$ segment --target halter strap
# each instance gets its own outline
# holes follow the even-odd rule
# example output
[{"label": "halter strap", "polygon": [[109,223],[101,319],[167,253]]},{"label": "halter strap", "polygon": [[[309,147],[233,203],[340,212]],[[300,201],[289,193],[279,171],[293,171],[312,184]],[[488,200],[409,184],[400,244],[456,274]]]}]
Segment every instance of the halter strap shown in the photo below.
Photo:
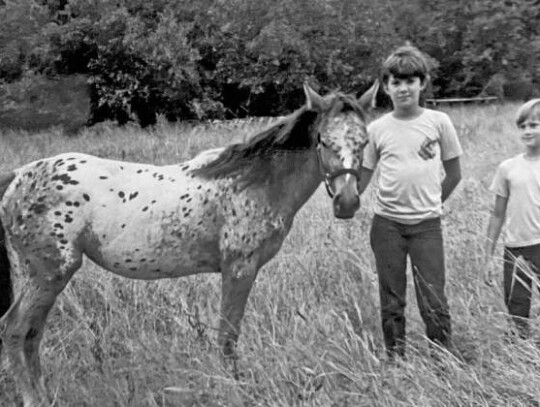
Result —
[{"label": "halter strap", "polygon": [[335,192],[332,189],[331,182],[336,178],[342,175],[349,174],[355,176],[357,180],[360,180],[360,171],[350,168],[341,168],[336,170],[332,172],[328,172],[324,167],[321,157],[320,148],[321,147],[317,146],[317,153],[319,165],[320,172],[323,177],[326,190],[331,199],[335,196]]}]

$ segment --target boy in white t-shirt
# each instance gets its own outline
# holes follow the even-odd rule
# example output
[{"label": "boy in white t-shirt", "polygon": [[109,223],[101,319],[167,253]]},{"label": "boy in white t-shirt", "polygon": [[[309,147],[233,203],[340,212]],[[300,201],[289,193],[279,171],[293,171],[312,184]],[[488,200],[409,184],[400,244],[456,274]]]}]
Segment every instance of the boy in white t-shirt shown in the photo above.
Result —
[{"label": "boy in white t-shirt", "polygon": [[462,151],[455,129],[449,117],[445,113],[420,107],[420,95],[429,81],[428,66],[425,57],[414,47],[406,46],[398,49],[384,62],[382,69],[382,83],[393,104],[393,110],[374,121],[368,127],[370,141],[365,150],[361,180],[358,186],[361,194],[369,183],[375,168],[379,167],[378,185],[375,210],[370,236],[371,246],[375,256],[379,282],[382,328],[388,357],[403,356],[405,352],[406,266],[408,255],[411,261],[417,300],[421,315],[425,323],[427,337],[442,346],[451,347],[451,323],[448,304],[445,294],[445,272],[443,242],[441,225],[442,203],[452,192],[461,179],[459,156]]},{"label": "boy in white t-shirt", "polygon": [[487,254],[493,254],[502,227],[506,219],[506,228],[504,238],[504,295],[505,303],[517,329],[517,333],[523,338],[529,337],[529,325],[528,321],[532,295],[531,286],[532,282],[531,273],[540,274],[540,99],[533,99],[522,105],[518,111],[516,123],[519,129],[525,149],[524,153],[504,161],[498,167],[490,189],[496,194],[494,207],[490,219],[487,231]]}]

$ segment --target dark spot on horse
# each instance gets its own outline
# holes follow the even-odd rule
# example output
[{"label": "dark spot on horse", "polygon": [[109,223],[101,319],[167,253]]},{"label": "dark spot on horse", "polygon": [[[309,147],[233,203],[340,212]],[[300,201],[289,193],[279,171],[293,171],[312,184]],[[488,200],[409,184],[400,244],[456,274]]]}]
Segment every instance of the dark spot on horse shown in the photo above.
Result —
[{"label": "dark spot on horse", "polygon": [[106,238],[106,234],[103,234],[102,237],[104,240]]},{"label": "dark spot on horse", "polygon": [[119,167],[121,168],[119,169],[124,170],[124,167],[122,166]]},{"label": "dark spot on horse", "polygon": [[87,162],[86,160],[81,160],[80,163],[83,164]]},{"label": "dark spot on horse", "polygon": [[116,261],[113,265],[113,267],[117,268],[117,266],[118,268],[120,264],[117,262]]},{"label": "dark spot on horse", "polygon": [[83,193],[83,197],[86,201],[90,201],[90,199],[89,195],[85,193],[84,195]]},{"label": "dark spot on horse", "polygon": [[121,227],[122,229],[125,228],[126,224],[122,224]]},{"label": "dark spot on horse", "polygon": [[41,196],[37,198],[37,201],[41,203],[42,202],[47,198],[45,196]]},{"label": "dark spot on horse", "polygon": [[56,223],[52,226],[54,226],[54,228],[62,229],[64,228],[62,224],[58,223]]},{"label": "dark spot on horse", "polygon": [[69,157],[69,159],[68,157],[66,161],[72,161],[76,159],[75,157]]},{"label": "dark spot on horse", "polygon": [[129,196],[129,200],[131,200],[138,196],[138,192],[133,192],[135,193],[131,193]]},{"label": "dark spot on horse", "polygon": [[50,232],[49,235],[53,237],[56,237],[56,233],[54,232]]},{"label": "dark spot on horse", "polygon": [[44,212],[47,208],[47,206],[43,204],[33,204],[29,207],[29,211],[33,212],[36,214],[40,214]]},{"label": "dark spot on horse", "polygon": [[161,269],[158,268],[153,271],[155,272],[161,272]]},{"label": "dark spot on horse", "polygon": [[191,202],[192,200],[191,196],[190,198],[188,198],[186,202]]},{"label": "dark spot on horse", "polygon": [[237,216],[236,210],[233,208],[232,211],[232,216],[235,217]]},{"label": "dark spot on horse", "polygon": [[183,171],[187,171],[185,170],[189,169],[189,165],[185,165],[181,167],[182,172]]},{"label": "dark spot on horse", "polygon": [[79,184],[79,182],[75,180],[72,180],[70,181],[69,182],[70,185],[75,185]]},{"label": "dark spot on horse", "polygon": [[35,338],[39,333],[39,331],[33,328],[30,328],[27,333],[25,339],[26,340],[31,340]]},{"label": "dark spot on horse", "polygon": [[140,259],[140,262],[146,262],[146,260],[147,259],[144,258]]},{"label": "dark spot on horse", "polygon": [[36,181],[33,181],[30,186],[30,190],[35,190],[37,184]]},{"label": "dark spot on horse", "polygon": [[22,224],[24,219],[22,215],[18,215],[16,219],[16,223],[19,225]]},{"label": "dark spot on horse", "polygon": [[130,259],[126,259],[125,261],[126,263],[130,263],[133,261]]},{"label": "dark spot on horse", "polygon": [[68,166],[66,170],[69,171],[76,171],[77,169],[76,165],[74,164],[70,164],[72,165]]},{"label": "dark spot on horse", "polygon": [[143,171],[139,169],[139,170],[136,171],[137,174],[139,174],[143,172]]},{"label": "dark spot on horse", "polygon": [[208,198],[205,198],[203,202],[203,205],[205,205],[209,202]]},{"label": "dark spot on horse", "polygon": [[43,161],[41,160],[36,163],[36,167],[40,167],[43,163]]},{"label": "dark spot on horse", "polygon": [[138,270],[137,269],[137,267],[130,267],[129,270],[134,271]]},{"label": "dark spot on horse", "polygon": [[51,180],[56,181],[60,181],[65,185],[69,184],[71,181],[71,179],[68,174],[62,174],[60,175],[54,175],[51,179]]},{"label": "dark spot on horse", "polygon": [[81,204],[77,201],[76,201],[72,204],[76,207],[79,207],[80,205]]},{"label": "dark spot on horse", "polygon": [[57,237],[61,239],[63,239],[65,235],[63,233],[59,233],[58,235],[57,233]]},{"label": "dark spot on horse", "polygon": [[198,185],[197,188],[197,190],[200,190],[202,187],[202,185]]},{"label": "dark spot on horse", "polygon": [[106,176],[100,176],[99,179],[105,180],[103,179],[108,179],[108,177]]},{"label": "dark spot on horse", "polygon": [[156,200],[153,200],[152,199],[151,204],[155,204],[156,202]]},{"label": "dark spot on horse", "polygon": [[66,201],[65,205],[66,203],[66,206],[71,206],[74,204],[70,201]]},{"label": "dark spot on horse", "polygon": [[58,160],[54,162],[53,166],[55,167],[59,165],[63,164],[63,160],[62,159],[58,159]]},{"label": "dark spot on horse", "polygon": [[189,198],[189,194],[184,194],[180,196],[181,201],[182,200],[187,198],[188,196]]},{"label": "dark spot on horse", "polygon": [[124,198],[125,194],[123,191],[119,191],[118,194],[118,195],[120,198]]},{"label": "dark spot on horse", "polygon": [[25,174],[25,175],[30,178],[33,176],[33,173],[30,171]]},{"label": "dark spot on horse", "polygon": [[165,178],[164,177],[163,175],[159,175],[158,178],[159,181],[161,181]]},{"label": "dark spot on horse", "polygon": [[144,212],[148,210],[148,206],[146,206],[141,210]]},{"label": "dark spot on horse", "polygon": [[54,214],[56,216],[60,216],[63,214],[59,211],[55,211]]},{"label": "dark spot on horse", "polygon": [[73,218],[68,215],[66,215],[64,219],[65,222],[67,223],[71,223],[73,220]]},{"label": "dark spot on horse", "polygon": [[67,240],[63,239],[61,239],[60,242],[62,244],[66,244],[69,242]]},{"label": "dark spot on horse", "polygon": [[224,238],[227,239],[228,237],[228,232],[224,232]]}]

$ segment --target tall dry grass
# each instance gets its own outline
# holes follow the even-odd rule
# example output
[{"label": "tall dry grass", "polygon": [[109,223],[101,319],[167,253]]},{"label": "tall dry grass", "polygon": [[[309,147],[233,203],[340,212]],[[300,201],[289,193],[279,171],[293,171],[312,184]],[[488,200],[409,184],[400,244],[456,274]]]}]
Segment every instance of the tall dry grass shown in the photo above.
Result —
[{"label": "tall dry grass", "polygon": [[[241,356],[242,379],[236,382],[222,366],[215,344],[219,308],[220,286],[219,275],[203,275],[168,281],[148,282],[121,279],[86,262],[59,299],[49,318],[48,328],[42,344],[42,358],[47,384],[58,406],[430,406],[540,406],[540,350],[529,341],[509,341],[500,285],[488,287],[481,276],[486,267],[482,250],[486,225],[492,200],[488,187],[498,162],[521,151],[513,121],[516,105],[449,109],[464,148],[462,183],[445,206],[444,222],[449,295],[456,344],[468,361],[464,363],[443,352],[429,350],[410,283],[408,308],[408,359],[392,365],[385,361],[379,322],[378,289],[368,234],[372,212],[373,189],[364,194],[362,208],[352,221],[334,220],[329,199],[321,188],[298,214],[295,224],[280,253],[260,273],[249,300],[238,349]],[[118,129],[107,125],[88,130],[76,137],[66,138],[59,131],[37,134],[5,133],[1,135],[0,168],[1,172],[35,159],[65,151],[80,151],[113,158],[162,164],[182,161],[201,150],[240,140],[261,129],[263,125],[190,127],[159,124],[151,133],[135,128]],[[19,401],[5,367],[0,373],[0,405],[13,406]],[[533,327],[538,328],[538,300],[533,307]],[[175,386],[176,394],[167,396],[162,389]],[[503,268],[499,258],[488,267]]]}]

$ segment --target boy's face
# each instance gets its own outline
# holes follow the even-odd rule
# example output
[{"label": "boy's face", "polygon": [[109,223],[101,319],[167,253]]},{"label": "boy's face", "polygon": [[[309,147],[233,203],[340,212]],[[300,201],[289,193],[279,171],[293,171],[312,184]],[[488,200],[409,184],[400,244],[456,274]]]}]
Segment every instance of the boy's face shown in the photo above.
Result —
[{"label": "boy's face", "polygon": [[529,118],[522,122],[519,127],[522,142],[528,150],[540,151],[540,120],[535,118]]},{"label": "boy's face", "polygon": [[420,93],[426,88],[426,81],[422,81],[418,76],[413,76],[404,78],[400,78],[390,75],[387,81],[384,85],[384,89],[391,99],[395,109],[408,109],[417,107],[419,104]]}]

